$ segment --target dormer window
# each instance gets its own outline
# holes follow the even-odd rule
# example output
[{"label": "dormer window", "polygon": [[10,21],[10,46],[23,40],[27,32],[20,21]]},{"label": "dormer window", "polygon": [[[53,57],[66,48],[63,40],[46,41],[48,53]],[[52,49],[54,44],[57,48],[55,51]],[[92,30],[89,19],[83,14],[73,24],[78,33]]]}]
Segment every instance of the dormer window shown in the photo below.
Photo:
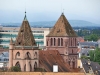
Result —
[{"label": "dormer window", "polygon": [[7,59],[4,59],[4,61],[7,61]]}]

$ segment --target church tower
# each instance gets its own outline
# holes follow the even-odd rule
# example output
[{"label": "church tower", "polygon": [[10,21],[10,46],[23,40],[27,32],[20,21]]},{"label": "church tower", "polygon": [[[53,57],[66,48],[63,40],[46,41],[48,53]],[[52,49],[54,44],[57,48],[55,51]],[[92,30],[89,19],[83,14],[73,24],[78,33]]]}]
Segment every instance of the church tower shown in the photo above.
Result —
[{"label": "church tower", "polygon": [[9,68],[13,67],[11,66],[16,66],[20,67],[21,71],[33,71],[37,68],[39,67],[39,50],[37,46],[36,47],[36,43],[32,33],[31,28],[28,21],[26,16],[26,12],[25,11],[25,16],[19,31],[18,34],[18,35],[14,44],[12,42],[12,38],[11,40],[9,48]]},{"label": "church tower", "polygon": [[66,18],[63,13],[62,13],[60,17],[50,32],[46,37],[46,46],[47,50],[58,50],[61,56],[63,57],[64,61],[70,65],[70,68],[77,68],[77,60],[78,56],[77,51],[78,51],[77,42],[78,44],[77,40],[77,36],[73,29]]}]

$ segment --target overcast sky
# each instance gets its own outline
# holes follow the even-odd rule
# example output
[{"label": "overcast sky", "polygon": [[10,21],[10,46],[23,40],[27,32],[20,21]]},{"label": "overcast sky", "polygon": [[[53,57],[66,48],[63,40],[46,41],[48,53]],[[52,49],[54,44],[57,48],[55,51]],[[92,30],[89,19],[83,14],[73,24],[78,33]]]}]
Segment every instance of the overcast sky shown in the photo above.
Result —
[{"label": "overcast sky", "polygon": [[98,24],[100,24],[100,0],[0,0],[0,23],[11,23],[22,22],[23,19],[25,14],[24,15],[25,9],[26,7],[27,17],[29,22],[46,21],[56,21],[59,17],[63,11],[64,8],[64,13],[67,19],[70,20],[83,20],[92,22]]}]

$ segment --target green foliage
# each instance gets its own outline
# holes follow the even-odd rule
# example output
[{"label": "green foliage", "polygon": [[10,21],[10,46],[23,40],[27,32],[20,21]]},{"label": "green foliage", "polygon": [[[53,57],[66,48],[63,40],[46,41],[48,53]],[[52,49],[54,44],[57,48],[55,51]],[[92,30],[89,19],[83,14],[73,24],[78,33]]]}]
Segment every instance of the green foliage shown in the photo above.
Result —
[{"label": "green foliage", "polygon": [[90,51],[89,53],[90,57],[90,60],[94,61],[94,51]]},{"label": "green foliage", "polygon": [[89,52],[90,58],[91,61],[98,62],[100,65],[100,48],[96,48],[96,50],[92,51]]},{"label": "green foliage", "polygon": [[12,66],[10,70],[13,72],[20,72],[21,70],[19,67],[15,66],[13,66],[13,68]]},{"label": "green foliage", "polygon": [[82,58],[80,59],[89,59],[91,58],[84,55],[80,57]]},{"label": "green foliage", "polygon": [[35,67],[34,72],[46,72],[46,70],[42,68],[36,68]]},{"label": "green foliage", "polygon": [[96,41],[99,39],[100,35],[100,29],[98,28],[95,29],[94,27],[94,29],[90,28],[78,28],[81,30],[79,30],[75,33],[79,36],[84,37],[85,40],[88,41],[86,40],[93,41],[91,40]]},{"label": "green foliage", "polygon": [[92,41],[97,41],[99,38],[99,36],[95,34],[90,34],[92,35],[85,36],[85,40],[91,41],[94,40]]}]

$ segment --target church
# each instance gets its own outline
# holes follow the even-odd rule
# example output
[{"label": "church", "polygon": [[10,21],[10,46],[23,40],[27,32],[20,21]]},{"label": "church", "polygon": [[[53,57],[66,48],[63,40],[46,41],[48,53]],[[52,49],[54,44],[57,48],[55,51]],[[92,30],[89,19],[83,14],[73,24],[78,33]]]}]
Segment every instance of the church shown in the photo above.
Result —
[{"label": "church", "polygon": [[61,72],[79,72],[80,69],[77,66],[78,52],[77,54],[78,49],[77,44],[77,36],[70,24],[66,18],[64,14],[65,13],[62,13],[58,20],[50,32],[46,37],[46,48],[45,50],[41,50],[39,49],[39,45],[36,44],[34,37],[32,33],[32,31],[26,16],[26,12],[25,11],[25,16],[17,36],[15,41],[14,43],[12,38],[11,38],[9,46],[9,68],[13,67],[11,66],[16,66],[20,67],[21,71],[29,71],[27,72],[34,71],[39,71],[39,69],[44,69],[44,71],[48,72],[52,72],[53,70],[53,65],[58,65],[58,71]]}]

